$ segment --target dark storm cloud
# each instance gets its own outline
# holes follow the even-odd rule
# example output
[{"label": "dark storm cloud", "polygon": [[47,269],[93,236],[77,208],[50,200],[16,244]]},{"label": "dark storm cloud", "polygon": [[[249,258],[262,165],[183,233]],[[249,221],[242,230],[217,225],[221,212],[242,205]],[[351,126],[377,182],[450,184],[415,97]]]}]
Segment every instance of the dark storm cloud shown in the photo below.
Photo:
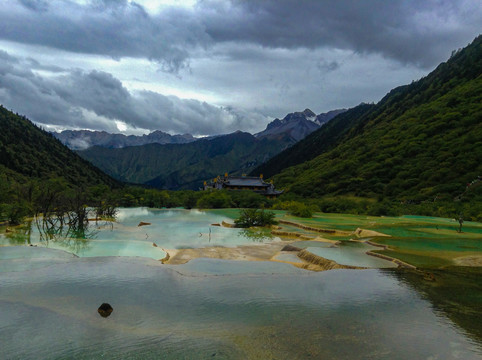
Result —
[{"label": "dark storm cloud", "polygon": [[375,0],[368,1],[350,0],[334,1],[248,0],[230,2],[204,1],[200,6],[205,10],[211,8],[205,15],[206,32],[216,41],[246,41],[260,44],[267,47],[292,48],[306,47],[315,48],[326,46],[353,50],[357,52],[373,52],[404,62],[414,63],[424,66],[431,66],[448,57],[450,50],[462,44],[466,44],[476,36],[482,22],[482,4],[477,1],[427,1],[409,0],[397,1]]},{"label": "dark storm cloud", "polygon": [[[220,108],[204,102],[164,95],[149,91],[129,92],[118,79],[108,73],[100,71],[64,70],[61,75],[44,77],[27,68],[32,64],[31,59],[16,58],[0,50],[0,103],[18,112],[26,115],[32,120],[42,124],[76,128],[85,128],[118,132],[114,120],[122,121],[134,128],[153,130],[159,129],[173,133],[214,134],[234,131],[238,129],[250,130],[259,126],[258,122],[266,123],[266,119],[259,115],[230,108]],[[43,68],[36,61],[35,68]]]},{"label": "dark storm cloud", "polygon": [[353,50],[362,53],[376,53],[403,62],[429,67],[447,58],[451,50],[466,44],[478,34],[482,20],[482,6],[480,1],[402,0],[395,1],[377,0],[366,1],[350,0],[323,1],[275,0],[211,0],[201,1],[193,9],[168,7],[155,14],[151,14],[135,2],[98,0],[82,5],[64,0],[49,3],[41,0],[7,0],[0,8],[0,38],[22,43],[37,44],[79,53],[99,54],[114,57],[142,57],[157,61],[168,71],[176,71],[188,65],[190,55],[197,48],[209,48],[212,44],[226,42],[250,43],[272,48],[307,48],[334,47]]}]

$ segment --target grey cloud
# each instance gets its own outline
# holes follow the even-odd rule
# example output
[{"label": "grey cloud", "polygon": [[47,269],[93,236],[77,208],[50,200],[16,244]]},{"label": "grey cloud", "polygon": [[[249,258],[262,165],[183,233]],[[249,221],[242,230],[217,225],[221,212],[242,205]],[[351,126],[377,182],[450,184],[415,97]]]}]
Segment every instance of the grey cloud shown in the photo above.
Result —
[{"label": "grey cloud", "polygon": [[45,70],[51,72],[63,72],[65,69],[59,66],[53,65],[46,65],[42,64],[38,61],[30,57],[29,57],[24,60],[28,63],[29,68],[39,70]]},{"label": "grey cloud", "polygon": [[129,57],[140,57],[159,62],[166,71],[177,71],[188,64],[189,50],[205,43],[208,39],[202,28],[190,12],[178,9],[169,9],[154,17],[150,16],[140,5],[125,1],[94,1],[86,5],[79,5],[66,0],[53,3],[41,12],[37,11],[33,1],[23,1],[31,5],[27,9],[23,6],[18,6],[13,0],[8,0],[0,6],[0,38],[21,43],[43,45],[76,53],[99,54],[114,58]]},{"label": "grey cloud", "polygon": [[132,127],[153,130],[161,130],[173,133],[191,133],[195,135],[207,135],[230,132],[240,129],[249,131],[258,130],[266,124],[268,119],[256,113],[239,111],[232,108],[221,108],[201,101],[162,95],[151,91],[129,92],[118,79],[108,73],[100,71],[85,72],[81,70],[64,71],[62,75],[43,77],[25,68],[32,62],[10,56],[4,52],[0,52],[0,58],[9,59],[0,63],[0,103],[20,113],[27,115],[31,120],[44,124],[76,128],[84,128],[114,132],[118,132],[115,121],[121,121]]},{"label": "grey cloud", "polygon": [[46,11],[48,8],[48,2],[44,0],[19,0],[20,3],[28,9],[40,12]]},{"label": "grey cloud", "polygon": [[454,2],[450,1],[387,1],[383,0],[361,1],[353,0],[333,1],[249,0],[237,1],[233,0],[228,6],[226,2],[212,1],[205,1],[200,4],[205,9],[215,7],[216,11],[207,12],[206,31],[215,41],[246,41],[258,43],[266,47],[297,48],[301,47],[314,48],[326,46],[354,50],[358,52],[374,52],[404,62],[415,63],[425,67],[431,66],[448,57],[451,49],[472,40],[479,33],[482,20],[482,4],[477,1]]},{"label": "grey cloud", "polygon": [[52,88],[52,82],[36,75],[28,69],[25,69],[25,63],[16,58],[10,62],[4,61],[0,63],[0,103],[16,112],[27,115],[31,119],[37,122],[45,124],[57,124],[74,127],[79,123],[88,128],[103,126],[107,130],[113,130],[116,124],[102,124],[96,121],[91,121],[83,115],[81,109],[74,107],[67,103]]},{"label": "grey cloud", "polygon": [[[17,58],[8,54],[6,51],[2,50],[0,50],[0,60],[2,60],[4,66],[5,66],[10,63],[10,64],[19,62]],[[0,65],[1,67],[1,63]]]},{"label": "grey cloud", "polygon": [[324,59],[319,59],[316,65],[320,72],[334,71],[337,70],[341,66],[339,62],[335,61],[328,61]]},{"label": "grey cloud", "polygon": [[148,13],[136,2],[105,0],[95,0],[84,6],[64,0],[46,6],[46,1],[22,0],[23,7],[11,0],[7,0],[6,4],[0,5],[0,38],[18,42],[44,45],[73,52],[106,55],[114,58],[129,57],[143,57],[160,63],[164,70],[175,72],[188,65],[190,57],[197,48],[210,48],[213,44],[227,42],[249,43],[271,48],[283,48],[287,49],[333,47],[352,50],[362,53],[376,53],[403,62],[415,64],[427,68],[447,58],[452,50],[466,44],[478,34],[482,20],[482,6],[480,1],[416,0],[374,0],[368,1],[348,0],[326,1],[272,0],[202,0],[192,9],[169,7],[154,15]]}]

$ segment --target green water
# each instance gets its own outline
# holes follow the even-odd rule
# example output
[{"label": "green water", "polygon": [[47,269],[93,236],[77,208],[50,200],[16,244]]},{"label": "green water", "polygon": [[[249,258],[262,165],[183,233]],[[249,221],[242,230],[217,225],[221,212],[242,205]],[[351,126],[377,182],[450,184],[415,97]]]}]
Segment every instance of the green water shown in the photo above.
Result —
[{"label": "green water", "polygon": [[[219,224],[223,221],[232,221],[231,219],[220,214],[195,210],[162,210],[143,208],[119,209],[115,222],[91,222],[83,237],[77,238],[58,234],[51,237],[44,235],[37,221],[33,221],[24,225],[14,233],[0,235],[0,246],[23,245],[28,244],[67,251],[82,257],[109,256],[133,256],[146,257],[159,260],[165,257],[167,253],[161,249],[175,249],[217,246],[232,247],[255,242],[260,243],[273,240],[269,233],[264,231],[250,231],[215,226],[211,224]],[[152,223],[146,226],[138,226],[140,222]]]},{"label": "green water", "polygon": [[[206,259],[179,266],[168,266],[152,260],[136,258],[74,258],[65,263],[57,263],[32,271],[0,273],[0,306],[2,310],[0,321],[0,337],[2,341],[2,359],[51,359],[55,358],[96,359],[301,359],[481,359],[482,350],[480,341],[451,320],[444,312],[434,308],[431,301],[394,274],[377,270],[337,270],[320,273],[303,271],[288,265],[270,262],[238,262]],[[97,306],[108,301],[115,309],[110,317],[102,318],[97,313]]]},{"label": "green water", "polygon": [[[2,359],[315,359],[482,359],[482,270],[478,268],[437,270],[435,282],[426,282],[420,272],[407,272],[394,269],[336,270],[318,273],[277,262],[195,259],[183,265],[164,265],[156,260],[164,255],[162,249],[191,247],[228,246],[279,241],[263,231],[254,232],[211,226],[227,219],[219,212],[137,209],[121,209],[116,223],[93,223],[85,238],[57,237],[46,241],[31,222],[15,233],[0,235],[0,334]],[[301,241],[294,244],[339,260],[360,266],[365,261],[377,261],[363,253],[373,248],[365,244],[344,242],[337,248],[321,242]],[[100,317],[96,309],[104,302],[110,303],[115,310],[109,318]],[[277,259],[284,261],[297,260],[292,253],[283,253]],[[151,222],[149,226],[137,226],[140,221]]]},{"label": "green water", "polygon": [[[376,251],[402,260],[419,267],[441,267],[455,264],[453,259],[466,256],[479,256],[482,252],[482,224],[468,221],[463,223],[462,232],[458,232],[459,223],[454,219],[420,216],[378,217],[359,215],[331,214],[323,214],[319,213],[310,219],[298,218],[284,214],[279,214],[282,218],[306,225],[326,229],[335,229],[353,232],[358,228],[372,230],[391,236],[387,237],[374,237],[370,240],[390,247],[389,251],[378,249]],[[324,233],[320,235],[329,239],[346,240],[357,237],[353,234],[343,236]],[[315,236],[320,234],[300,229],[296,230],[293,226],[282,226],[289,231],[295,231]],[[339,258],[333,256],[333,260]]]},{"label": "green water", "polygon": [[314,254],[334,261],[340,264],[344,265],[365,267],[372,268],[390,268],[397,267],[396,263],[365,254],[366,252],[380,249],[380,248],[363,243],[346,241],[340,242],[340,244],[336,246],[327,245],[321,246],[318,244],[324,244],[308,241],[300,243],[293,244],[307,249],[306,250]]}]

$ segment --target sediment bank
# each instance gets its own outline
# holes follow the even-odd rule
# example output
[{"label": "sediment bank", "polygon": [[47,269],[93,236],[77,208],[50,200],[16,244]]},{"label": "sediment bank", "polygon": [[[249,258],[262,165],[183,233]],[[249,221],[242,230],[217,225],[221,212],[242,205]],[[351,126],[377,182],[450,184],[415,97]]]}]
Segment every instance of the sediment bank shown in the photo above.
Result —
[{"label": "sediment bank", "polygon": [[367,269],[364,267],[353,266],[338,264],[337,262],[322,257],[314,254],[306,250],[300,250],[297,255],[298,257],[306,262],[305,264],[298,264],[294,265],[307,270],[318,271],[323,271],[335,269]]},{"label": "sediment bank", "polygon": [[295,222],[284,220],[279,220],[279,223],[282,224],[294,226],[302,229],[315,232],[331,234],[336,235],[349,235],[353,233],[345,231],[330,229],[326,229],[318,228],[301,224]]},{"label": "sediment bank", "polygon": [[357,228],[354,232],[353,234],[360,238],[375,237],[391,237],[391,235],[389,235],[382,233],[376,231],[363,229],[361,228]]},{"label": "sediment bank", "polygon": [[377,253],[370,251],[369,251],[365,254],[372,256],[386,260],[396,263],[399,267],[407,268],[412,269],[416,269],[416,266],[409,264],[398,259],[387,255]]}]

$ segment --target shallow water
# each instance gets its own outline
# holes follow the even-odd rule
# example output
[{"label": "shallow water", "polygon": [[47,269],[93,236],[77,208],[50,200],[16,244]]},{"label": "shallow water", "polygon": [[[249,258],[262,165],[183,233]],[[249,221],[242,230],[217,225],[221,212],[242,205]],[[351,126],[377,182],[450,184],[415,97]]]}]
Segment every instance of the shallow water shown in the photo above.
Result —
[{"label": "shallow water", "polygon": [[363,243],[346,241],[344,241],[335,247],[328,244],[324,246],[318,245],[321,243],[311,242],[304,242],[307,251],[319,256],[335,261],[340,264],[344,265],[365,267],[372,268],[390,268],[397,267],[396,263],[372,256],[366,254],[367,251],[379,250],[380,248]]},{"label": "shallow water", "polygon": [[[142,208],[119,209],[115,222],[90,222],[85,236],[78,238],[67,236],[63,233],[50,238],[43,233],[35,221],[25,224],[23,230],[0,236],[0,245],[4,246],[29,244],[66,251],[82,257],[109,256],[132,256],[147,257],[158,260],[165,257],[166,253],[163,249],[195,248],[213,246],[219,246],[232,247],[248,243],[273,241],[272,237],[262,232],[250,232],[239,229],[227,228],[211,225],[233,220],[221,215],[197,210],[163,210]],[[152,223],[145,226],[137,226],[141,222]]]},{"label": "shallow water", "polygon": [[[67,263],[52,263],[35,271],[0,273],[0,291],[2,357],[6,359],[96,358],[165,359],[326,359],[481,359],[482,351],[480,345],[449,320],[418,293],[390,273],[377,270],[337,270],[320,273],[307,272],[285,264],[269,262],[242,262],[200,259],[185,265],[167,266],[147,258],[70,258]],[[102,318],[97,313],[97,306],[108,301],[115,309],[110,317]]]},{"label": "shallow water", "polygon": [[[229,246],[274,241],[264,232],[254,233],[210,225],[227,219],[218,213],[176,210],[123,209],[114,225],[98,223],[86,239],[58,238],[47,243],[33,227],[1,240],[0,255],[0,334],[2,359],[119,359],[423,359],[482,359],[480,327],[476,319],[480,319],[480,284],[469,282],[457,288],[461,295],[467,293],[462,311],[452,315],[451,310],[458,307],[456,295],[448,303],[437,301],[452,293],[450,285],[443,282],[444,292],[436,290],[443,283],[422,284],[423,278],[414,273],[408,278],[395,270],[338,270],[316,273],[278,262],[195,259],[183,265],[164,265],[154,260],[164,256],[163,248],[204,247],[214,245]],[[347,264],[385,267],[388,262],[364,255],[370,245],[344,241],[338,248],[329,248],[331,244],[301,240],[295,244],[320,255]],[[109,318],[101,318],[96,310],[105,301],[115,309]],[[295,254],[283,253],[276,258],[282,261],[297,261]],[[153,225],[137,227],[140,220]],[[16,246],[30,243],[37,246]]]}]

